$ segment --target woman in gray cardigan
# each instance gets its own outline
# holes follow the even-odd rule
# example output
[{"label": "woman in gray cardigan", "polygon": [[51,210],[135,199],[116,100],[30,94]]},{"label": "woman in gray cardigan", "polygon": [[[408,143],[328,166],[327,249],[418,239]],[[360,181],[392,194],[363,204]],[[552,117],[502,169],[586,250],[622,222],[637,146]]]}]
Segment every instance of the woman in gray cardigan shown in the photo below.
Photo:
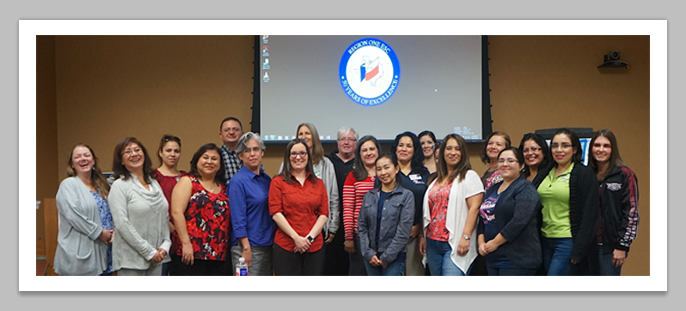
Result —
[{"label": "woman in gray cardigan", "polygon": [[69,177],[62,181],[56,196],[56,200],[59,218],[58,244],[55,255],[54,264],[54,269],[57,274],[64,275],[100,275],[112,273],[112,255],[110,246],[113,238],[112,216],[106,199],[109,191],[109,186],[98,165],[98,160],[91,148],[84,144],[77,144],[72,150],[69,157],[67,170]]},{"label": "woman in gray cardigan", "polygon": [[480,219],[478,223],[478,235],[479,253],[484,256],[489,276],[515,275],[519,276],[534,275],[542,261],[542,255],[536,215],[540,212],[540,200],[535,187],[520,174],[525,165],[523,154],[515,147],[507,147],[500,152],[497,159],[497,168],[503,180],[488,189],[480,208]]},{"label": "woman in gray cardigan", "polygon": [[109,201],[115,226],[115,231],[113,245],[113,265],[119,276],[161,276],[161,264],[170,260],[168,254],[171,243],[169,236],[169,226],[168,203],[159,184],[151,175],[152,170],[151,161],[145,148],[139,141],[132,137],[127,137],[116,146],[113,157],[113,175],[115,179],[110,190]]}]

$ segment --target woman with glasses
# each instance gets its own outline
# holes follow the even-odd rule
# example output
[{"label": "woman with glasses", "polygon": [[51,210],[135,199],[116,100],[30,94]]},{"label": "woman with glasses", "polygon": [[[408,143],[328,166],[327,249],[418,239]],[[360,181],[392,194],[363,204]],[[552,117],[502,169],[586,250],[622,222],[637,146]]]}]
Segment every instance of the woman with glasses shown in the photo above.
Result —
[{"label": "woman with glasses", "polygon": [[478,227],[478,249],[480,254],[484,256],[489,276],[534,276],[541,263],[541,250],[537,222],[540,201],[535,187],[521,176],[520,172],[524,166],[524,157],[517,147],[509,147],[502,150],[497,159],[497,168],[504,181],[493,185],[486,193],[480,207]]},{"label": "woman with glasses", "polygon": [[593,273],[589,264],[588,257],[592,242],[598,228],[599,208],[599,202],[598,181],[593,171],[582,164],[581,146],[577,134],[567,129],[559,129],[553,136],[550,147],[555,162],[540,184],[537,189],[542,205],[542,223],[541,232],[542,236],[543,264],[548,275],[584,275]]},{"label": "woman with glasses", "polygon": [[345,251],[349,253],[349,268],[348,275],[357,276],[368,275],[360,249],[360,239],[358,233],[358,218],[365,194],[369,191],[374,188],[376,177],[376,168],[375,164],[380,152],[380,145],[374,136],[366,135],[361,138],[355,149],[355,163],[354,170],[350,172],[345,180],[342,197],[343,197],[343,214],[344,234],[345,238],[344,247]]},{"label": "woman with glasses", "polygon": [[589,151],[590,166],[600,183],[600,207],[602,215],[600,228],[596,240],[599,275],[606,276],[620,276],[622,267],[627,257],[631,243],[636,237],[639,220],[638,203],[638,188],[637,179],[633,171],[624,164],[620,155],[616,137],[612,131],[605,129],[596,132],[591,140]]},{"label": "woman with glasses", "polygon": [[115,227],[113,245],[113,268],[118,271],[118,276],[161,276],[162,263],[170,260],[168,254],[170,248],[168,203],[159,184],[152,176],[153,172],[152,163],[146,149],[136,138],[127,137],[118,144],[114,150],[112,171],[114,180],[108,198]]},{"label": "woman with glasses", "polygon": [[322,180],[315,176],[308,145],[303,139],[295,138],[286,147],[283,169],[281,173],[272,179],[269,192],[269,206],[270,214],[278,227],[274,238],[273,259],[274,275],[298,276],[303,275],[321,275],[324,267],[324,259],[322,229],[327,221],[329,212],[329,201],[326,188]]},{"label": "woman with glasses", "polygon": [[439,162],[436,176],[431,178],[430,183],[423,201],[423,227],[425,239],[425,243],[420,243],[420,253],[424,255],[433,276],[447,275],[452,276],[462,276],[469,275],[471,267],[477,255],[476,229],[479,209],[483,196],[483,186],[477,173],[471,169],[466,142],[459,134],[449,134],[442,141],[439,153]]},{"label": "woman with glasses", "polygon": [[93,151],[88,145],[78,144],[73,147],[69,157],[67,171],[69,177],[61,182],[56,197],[59,220],[58,242],[53,265],[55,272],[60,275],[109,275],[113,272],[112,265],[112,252],[111,245],[113,237],[113,221],[107,199],[110,188],[98,165],[98,159]]},{"label": "woman with glasses", "polygon": [[171,235],[170,237],[172,242],[169,254],[172,261],[162,265],[162,275],[174,275],[174,263],[179,261],[180,257],[176,253],[179,244],[178,235],[176,232],[175,227],[171,218],[171,201],[172,191],[180,178],[188,172],[178,170],[177,165],[179,161],[181,153],[181,139],[172,135],[165,135],[161,138],[157,154],[160,164],[156,171],[155,177],[163,191],[165,197],[169,205],[168,212],[170,216],[169,223]]},{"label": "woman with glasses", "polygon": [[522,172],[522,176],[533,183],[534,187],[538,187],[543,179],[548,173],[553,161],[548,145],[540,135],[532,133],[527,133],[522,137],[519,147],[524,157],[524,168]]},{"label": "woman with glasses", "polygon": [[190,170],[188,174],[180,179],[174,189],[172,196],[172,216],[178,235],[180,243],[176,254],[182,258],[175,268],[177,275],[205,276],[226,275],[226,261],[230,262],[229,245],[231,232],[230,225],[230,214],[228,198],[226,192],[225,167],[220,148],[213,143],[209,143],[200,147],[195,153],[190,162]]},{"label": "woman with glasses", "polygon": [[426,130],[418,135],[424,158],[423,164],[428,170],[430,174],[436,173],[436,165],[435,152],[437,144],[436,138],[433,132]]},{"label": "woman with glasses", "polygon": [[[322,230],[324,234],[325,245],[329,243],[333,240],[341,222],[339,218],[340,211],[338,186],[335,169],[333,163],[325,156],[318,132],[315,126],[310,123],[302,123],[297,127],[296,134],[297,137],[307,144],[313,166],[312,171],[315,177],[322,180],[327,191],[329,211],[329,217]],[[286,162],[281,164],[279,171],[281,173]]]},{"label": "woman with glasses", "polygon": [[272,253],[275,229],[275,225],[269,213],[268,196],[271,179],[262,168],[262,161],[266,147],[260,135],[252,132],[247,132],[238,141],[236,151],[243,165],[239,171],[232,178],[227,190],[230,205],[232,229],[231,240],[231,260],[234,267],[239,263],[239,259],[243,257],[248,267],[248,276],[273,276],[272,259]]}]

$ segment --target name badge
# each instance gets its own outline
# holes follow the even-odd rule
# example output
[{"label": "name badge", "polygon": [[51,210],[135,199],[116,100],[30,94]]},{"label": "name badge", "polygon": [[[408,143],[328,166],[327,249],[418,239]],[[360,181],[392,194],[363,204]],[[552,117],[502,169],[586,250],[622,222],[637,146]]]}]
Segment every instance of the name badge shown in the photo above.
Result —
[{"label": "name badge", "polygon": [[424,180],[423,182],[422,177],[420,174],[412,174],[408,176],[413,183],[418,184],[424,184]]}]

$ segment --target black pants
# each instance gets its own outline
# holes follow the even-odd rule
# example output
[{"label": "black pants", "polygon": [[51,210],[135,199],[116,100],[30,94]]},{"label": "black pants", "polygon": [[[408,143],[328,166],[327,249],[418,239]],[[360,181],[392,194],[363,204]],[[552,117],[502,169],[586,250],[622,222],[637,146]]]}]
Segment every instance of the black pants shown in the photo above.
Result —
[{"label": "black pants", "polygon": [[321,249],[312,253],[295,253],[287,251],[275,244],[273,250],[273,260],[274,274],[277,276],[321,276],[323,269],[325,252]]},{"label": "black pants", "polygon": [[344,248],[344,243],[345,239],[343,230],[339,228],[339,232],[335,236],[331,243],[325,245],[325,260],[324,275],[331,276],[344,276],[348,275],[349,260],[348,255]]},{"label": "black pants", "polygon": [[195,259],[192,265],[187,265],[180,260],[173,263],[175,264],[174,269],[175,275],[186,276],[223,276],[227,275],[225,271],[226,264],[225,261],[217,260],[201,260]]}]

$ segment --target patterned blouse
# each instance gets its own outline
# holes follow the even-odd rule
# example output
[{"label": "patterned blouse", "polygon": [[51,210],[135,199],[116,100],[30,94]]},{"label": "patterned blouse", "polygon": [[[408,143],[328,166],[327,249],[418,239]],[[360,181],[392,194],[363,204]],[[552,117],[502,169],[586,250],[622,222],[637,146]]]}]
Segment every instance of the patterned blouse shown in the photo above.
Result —
[{"label": "patterned blouse", "polygon": [[428,194],[429,196],[428,201],[429,209],[431,217],[431,221],[428,226],[427,229],[426,237],[434,240],[448,242],[450,235],[446,227],[446,222],[447,210],[452,182],[443,185],[435,186],[430,189]]},{"label": "patterned blouse", "polygon": [[[186,225],[188,233],[193,249],[195,259],[206,260],[218,260],[222,261],[226,260],[227,250],[230,239],[230,214],[228,198],[226,194],[226,185],[222,185],[219,193],[215,194],[207,191],[196,177],[188,175],[192,183],[192,190],[190,199],[185,212]],[[182,248],[177,249],[177,255],[182,255]]]},{"label": "patterned blouse", "polygon": [[[98,190],[94,191],[90,191],[94,198],[98,206],[101,223],[103,230],[113,230],[114,228],[112,215],[107,200],[103,199]],[[110,245],[107,249],[107,262],[108,268],[102,274],[108,274],[113,272],[112,259],[112,248]]]}]

